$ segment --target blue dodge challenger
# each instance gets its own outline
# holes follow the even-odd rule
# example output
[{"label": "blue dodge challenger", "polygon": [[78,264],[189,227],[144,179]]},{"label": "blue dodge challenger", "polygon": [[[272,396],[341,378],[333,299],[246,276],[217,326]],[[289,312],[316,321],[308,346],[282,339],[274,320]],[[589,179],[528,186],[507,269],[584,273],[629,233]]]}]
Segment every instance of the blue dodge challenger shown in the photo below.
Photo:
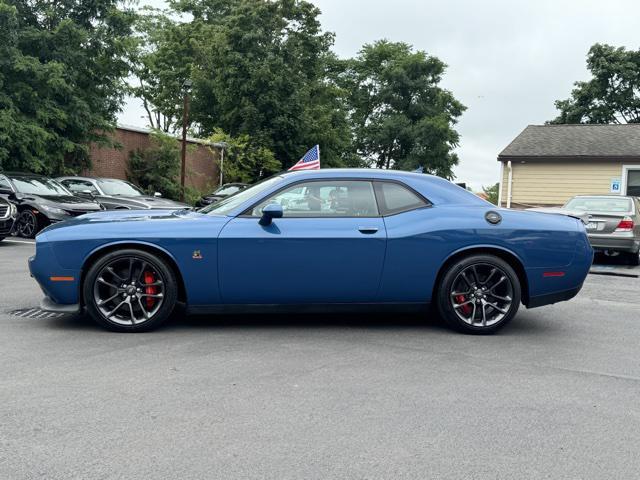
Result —
[{"label": "blue dodge challenger", "polygon": [[238,311],[327,310],[366,308],[424,310],[431,304],[450,326],[467,333],[492,333],[514,318],[521,303],[530,308],[567,300],[578,294],[594,257],[582,221],[569,216],[499,209],[446,180],[433,176],[396,171],[328,169],[278,174],[200,211],[113,211],[88,214],[48,227],[37,236],[36,255],[29,260],[30,270],[44,292],[43,309],[71,313],[85,309],[98,324],[115,331],[132,332],[150,330],[165,322],[179,302],[194,314]]}]

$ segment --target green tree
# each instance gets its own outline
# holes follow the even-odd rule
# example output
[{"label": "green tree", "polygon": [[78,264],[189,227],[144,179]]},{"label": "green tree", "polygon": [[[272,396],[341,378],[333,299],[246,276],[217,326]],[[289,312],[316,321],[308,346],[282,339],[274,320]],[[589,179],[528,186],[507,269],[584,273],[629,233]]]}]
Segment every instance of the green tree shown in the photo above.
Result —
[{"label": "green tree", "polygon": [[192,100],[192,117],[200,134],[211,135],[218,127],[232,136],[249,135],[254,143],[272,151],[285,168],[293,164],[314,144],[321,144],[323,166],[342,166],[353,162],[350,133],[342,91],[329,77],[329,70],[335,63],[331,50],[333,35],[322,30],[318,17],[320,11],[309,2],[298,0],[183,0],[170,3],[176,11],[192,19],[179,25],[175,43],[181,45],[188,39],[193,48],[191,73],[194,84]]},{"label": "green tree", "polygon": [[135,15],[133,11],[124,7],[116,0],[97,0],[90,2],[75,0],[55,2],[40,0],[0,0],[0,118],[0,168],[49,173],[74,173],[89,165],[88,141],[108,142],[107,132],[113,127],[124,93],[124,79],[129,71],[127,53],[132,45],[131,28]]},{"label": "green tree", "polygon": [[151,194],[158,191],[164,196],[175,200],[179,200],[181,190],[179,181],[180,169],[180,144],[175,137],[166,134],[157,130],[151,133],[151,144],[149,148],[132,152],[129,161],[129,180],[138,185]]},{"label": "green tree", "polygon": [[135,25],[136,37],[136,48],[131,50],[131,60],[133,79],[129,85],[129,93],[141,100],[146,113],[149,126],[154,129],[175,133],[182,127],[183,100],[183,83],[190,78],[194,60],[196,38],[191,36],[190,28],[175,19],[175,12],[146,7],[141,10]]},{"label": "green tree", "polygon": [[487,197],[487,201],[497,206],[499,198],[499,183],[495,184],[487,187],[483,186],[482,189],[484,193]]},{"label": "green tree", "polygon": [[590,80],[575,83],[569,99],[555,101],[555,106],[561,113],[549,123],[559,124],[574,123],[595,123],[600,124],[617,123],[640,123],[640,51],[627,50],[623,47],[618,48],[603,44],[595,44],[590,49],[587,56],[587,66],[592,75]]},{"label": "green tree", "polygon": [[453,179],[452,167],[458,163],[458,157],[453,151],[460,140],[454,126],[465,108],[451,93],[439,86],[446,65],[440,60],[421,51],[414,51],[410,45],[382,40],[364,46],[355,59],[346,61],[345,70],[341,77],[341,85],[349,92],[350,118],[353,129],[357,151],[369,165],[381,168],[414,169],[422,165],[426,173],[431,173]]},{"label": "green tree", "polygon": [[281,164],[276,159],[273,153],[268,149],[255,143],[248,135],[242,134],[236,137],[233,137],[217,128],[209,140],[214,143],[224,143],[225,156],[223,170],[223,183],[233,182],[254,183],[260,179],[268,176],[281,170]]}]

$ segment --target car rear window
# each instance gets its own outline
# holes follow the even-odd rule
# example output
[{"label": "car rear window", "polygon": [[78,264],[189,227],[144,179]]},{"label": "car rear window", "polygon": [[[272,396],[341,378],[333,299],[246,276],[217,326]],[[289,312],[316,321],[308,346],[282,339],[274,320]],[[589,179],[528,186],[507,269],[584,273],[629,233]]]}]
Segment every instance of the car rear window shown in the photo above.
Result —
[{"label": "car rear window", "polygon": [[632,204],[631,199],[627,198],[593,197],[578,197],[570,200],[565,206],[566,209],[575,211],[613,213],[627,213],[632,211]]},{"label": "car rear window", "polygon": [[376,187],[381,205],[382,213],[386,215],[407,211],[423,207],[429,205],[426,201],[410,190],[406,187],[397,183],[385,182],[376,182]]}]

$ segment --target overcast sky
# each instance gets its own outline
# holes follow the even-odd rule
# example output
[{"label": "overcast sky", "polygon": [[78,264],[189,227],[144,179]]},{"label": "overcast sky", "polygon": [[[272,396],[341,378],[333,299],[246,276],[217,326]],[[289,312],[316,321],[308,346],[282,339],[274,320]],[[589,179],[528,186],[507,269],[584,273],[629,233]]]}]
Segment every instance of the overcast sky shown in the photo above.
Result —
[{"label": "overcast sky", "polygon": [[[541,124],[555,116],[554,100],[568,97],[574,81],[588,79],[585,63],[586,53],[591,45],[597,42],[640,49],[640,0],[393,0],[312,0],[322,11],[321,19],[325,30],[336,33],[334,51],[344,57],[355,55],[362,45],[381,38],[406,42],[443,60],[449,66],[442,84],[468,107],[457,126],[462,139],[458,152],[461,164],[456,168],[457,181],[466,182],[476,188],[498,182],[497,154],[528,124]],[[146,126],[140,103],[133,100],[128,102],[120,117],[122,123]],[[161,6],[161,0],[142,2]]]}]

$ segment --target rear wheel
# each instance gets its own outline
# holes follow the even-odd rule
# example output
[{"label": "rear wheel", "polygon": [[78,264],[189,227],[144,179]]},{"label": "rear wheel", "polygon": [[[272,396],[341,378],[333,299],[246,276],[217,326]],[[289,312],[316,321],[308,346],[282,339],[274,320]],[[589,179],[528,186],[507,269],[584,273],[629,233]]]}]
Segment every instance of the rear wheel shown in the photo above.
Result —
[{"label": "rear wheel", "polygon": [[627,259],[628,259],[628,263],[633,266],[637,266],[640,265],[640,251],[633,253],[629,253]]},{"label": "rear wheel", "polygon": [[169,265],[162,259],[157,256],[141,250],[128,249],[109,253],[99,259],[90,267],[83,285],[83,297],[90,315],[98,324],[113,331],[126,332],[147,331],[158,327],[168,319],[175,307],[178,289],[175,274]]},{"label": "rear wheel", "polygon": [[473,255],[459,260],[450,266],[444,275],[438,291],[437,302],[439,311],[444,320],[452,327],[465,333],[480,334],[491,334],[507,324],[517,313],[521,299],[521,286],[516,273],[508,263],[494,255]]}]

